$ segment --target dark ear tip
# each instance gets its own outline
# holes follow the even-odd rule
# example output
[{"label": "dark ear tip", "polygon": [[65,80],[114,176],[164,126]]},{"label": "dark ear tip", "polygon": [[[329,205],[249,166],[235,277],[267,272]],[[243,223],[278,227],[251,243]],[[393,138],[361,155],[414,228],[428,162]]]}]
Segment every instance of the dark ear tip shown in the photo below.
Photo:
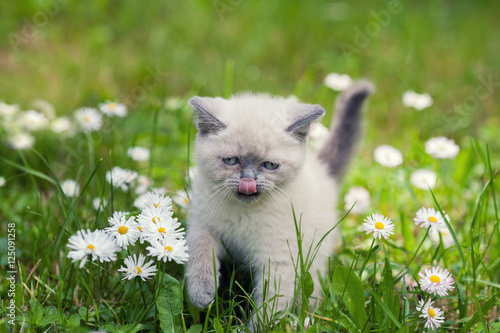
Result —
[{"label": "dark ear tip", "polygon": [[320,115],[317,117],[321,117],[324,116],[326,112],[324,108],[320,105],[319,104],[315,104],[314,106],[317,111],[316,112]]}]

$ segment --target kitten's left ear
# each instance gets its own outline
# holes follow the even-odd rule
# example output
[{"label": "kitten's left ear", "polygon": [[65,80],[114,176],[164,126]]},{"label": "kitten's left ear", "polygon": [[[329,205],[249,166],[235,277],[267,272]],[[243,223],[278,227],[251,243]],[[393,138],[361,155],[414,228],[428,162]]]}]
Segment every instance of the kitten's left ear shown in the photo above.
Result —
[{"label": "kitten's left ear", "polygon": [[189,105],[192,106],[197,113],[197,127],[199,134],[203,136],[217,133],[222,130],[226,128],[226,125],[216,118],[221,105],[225,100],[219,97],[214,98],[210,97],[202,97],[196,96],[191,98],[188,102]]},{"label": "kitten's left ear", "polygon": [[324,116],[325,111],[320,105],[304,104],[300,104],[299,108],[297,111],[298,116],[294,123],[285,130],[290,133],[301,141],[305,141],[307,136],[309,132],[310,126],[312,122]]}]

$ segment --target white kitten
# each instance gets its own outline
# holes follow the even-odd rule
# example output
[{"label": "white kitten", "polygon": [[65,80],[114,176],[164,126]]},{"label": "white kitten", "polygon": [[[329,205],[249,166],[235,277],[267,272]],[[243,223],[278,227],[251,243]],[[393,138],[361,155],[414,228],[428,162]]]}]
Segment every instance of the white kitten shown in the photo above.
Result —
[{"label": "white kitten", "polygon": [[[335,209],[339,181],[350,159],[360,131],[360,110],[364,100],[372,90],[371,83],[359,82],[339,97],[330,136],[318,153],[309,152],[307,138],[311,122],[319,119],[325,114],[322,106],[299,103],[261,94],[243,94],[234,96],[227,100],[220,98],[194,97],[188,102],[198,114],[198,133],[195,145],[195,153],[198,175],[194,181],[187,236],[190,259],[186,267],[188,293],[192,303],[202,309],[214,300],[219,281],[220,261],[229,253],[244,267],[251,267],[254,280],[254,297],[257,307],[276,294],[284,296],[278,298],[277,310],[284,309],[294,301],[295,277],[294,262],[299,254],[293,213],[300,220],[304,253],[315,246],[336,223],[338,218]],[[320,249],[310,269],[315,285],[313,297],[321,297],[321,290],[317,273],[325,276],[328,256],[332,254],[338,233],[334,230],[323,241]],[[269,280],[270,289],[264,298],[264,277]]]}]

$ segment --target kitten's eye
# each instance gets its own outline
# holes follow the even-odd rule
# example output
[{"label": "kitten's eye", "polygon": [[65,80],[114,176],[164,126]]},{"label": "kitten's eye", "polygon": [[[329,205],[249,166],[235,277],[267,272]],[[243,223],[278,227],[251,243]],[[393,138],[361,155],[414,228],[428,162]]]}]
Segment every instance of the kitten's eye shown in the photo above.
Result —
[{"label": "kitten's eye", "polygon": [[223,158],[222,160],[225,164],[230,165],[236,165],[238,162],[238,158],[234,157],[226,157],[228,158]]},{"label": "kitten's eye", "polygon": [[263,167],[269,170],[274,170],[278,169],[279,165],[279,164],[267,161],[262,164]]}]

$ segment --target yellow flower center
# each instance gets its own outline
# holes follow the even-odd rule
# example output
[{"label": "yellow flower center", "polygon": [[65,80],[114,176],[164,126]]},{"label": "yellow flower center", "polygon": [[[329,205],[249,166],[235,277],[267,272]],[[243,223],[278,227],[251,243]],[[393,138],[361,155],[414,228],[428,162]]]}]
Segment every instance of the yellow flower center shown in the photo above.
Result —
[{"label": "yellow flower center", "polygon": [[438,283],[440,282],[440,278],[438,276],[434,275],[433,274],[430,278],[430,281],[434,283]]},{"label": "yellow flower center", "polygon": [[434,318],[435,316],[435,311],[431,308],[429,308],[428,313],[430,317]]},{"label": "yellow flower center", "polygon": [[116,107],[116,104],[114,103],[108,103],[108,107],[112,110]]},{"label": "yellow flower center", "polygon": [[124,234],[126,234],[128,230],[128,228],[124,226],[120,226],[118,229],[118,232],[123,235]]},{"label": "yellow flower center", "polygon": [[185,198],[184,201],[185,204],[188,204],[189,202],[189,198]]},{"label": "yellow flower center", "polygon": [[91,119],[87,116],[86,115],[83,119],[84,122],[89,122],[90,120]]},{"label": "yellow flower center", "polygon": [[156,216],[152,218],[152,222],[155,223],[160,222],[160,218]]},{"label": "yellow flower center", "polygon": [[165,233],[165,228],[161,227],[157,230],[161,233]]},{"label": "yellow flower center", "polygon": [[432,223],[438,222],[437,221],[437,219],[435,217],[431,216],[427,219]]},{"label": "yellow flower center", "polygon": [[134,271],[138,274],[140,274],[142,271],[140,267],[136,267],[136,269]]},{"label": "yellow flower center", "polygon": [[154,204],[155,208],[158,208],[160,204],[158,203],[156,203]]},{"label": "yellow flower center", "polygon": [[86,247],[89,249],[93,251],[95,248],[92,244],[90,244]]},{"label": "yellow flower center", "polygon": [[384,224],[381,222],[376,222],[375,224],[375,228],[380,229],[378,230],[383,229],[384,229]]},{"label": "yellow flower center", "polygon": [[168,246],[166,246],[165,249],[168,253],[169,252],[173,250],[172,247]]}]

